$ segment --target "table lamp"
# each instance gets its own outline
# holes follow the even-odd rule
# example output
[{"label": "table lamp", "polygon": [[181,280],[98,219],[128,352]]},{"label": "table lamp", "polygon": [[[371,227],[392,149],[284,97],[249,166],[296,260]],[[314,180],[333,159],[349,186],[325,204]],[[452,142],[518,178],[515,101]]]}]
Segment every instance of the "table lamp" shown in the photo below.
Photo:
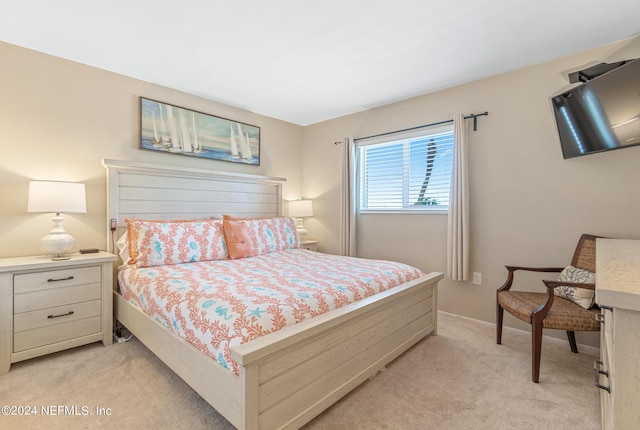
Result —
[{"label": "table lamp", "polygon": [[64,230],[63,224],[64,218],[59,214],[63,212],[72,213],[86,213],[86,201],[85,184],[55,181],[30,181],[27,212],[51,212],[56,214],[52,217],[53,229],[41,239],[41,249],[46,255],[51,256],[53,260],[64,260],[70,258],[70,253],[75,244],[75,239]]},{"label": "table lamp", "polygon": [[307,232],[304,227],[302,217],[309,217],[313,216],[313,209],[311,200],[295,200],[289,202],[289,216],[295,220],[296,226],[298,233],[301,238],[307,238]]}]

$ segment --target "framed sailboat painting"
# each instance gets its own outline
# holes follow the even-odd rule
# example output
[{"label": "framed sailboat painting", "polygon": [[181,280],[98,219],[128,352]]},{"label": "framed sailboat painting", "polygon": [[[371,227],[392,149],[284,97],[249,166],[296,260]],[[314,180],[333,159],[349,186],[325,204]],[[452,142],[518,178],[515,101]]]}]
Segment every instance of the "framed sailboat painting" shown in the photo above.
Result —
[{"label": "framed sailboat painting", "polygon": [[160,102],[140,97],[140,149],[159,151],[175,154],[255,165],[260,165],[260,127],[250,125]]}]

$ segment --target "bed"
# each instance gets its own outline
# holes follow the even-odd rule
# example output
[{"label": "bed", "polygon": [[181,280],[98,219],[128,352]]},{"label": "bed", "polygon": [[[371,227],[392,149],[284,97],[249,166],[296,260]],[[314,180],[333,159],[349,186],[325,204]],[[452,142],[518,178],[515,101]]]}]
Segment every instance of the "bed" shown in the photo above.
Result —
[{"label": "bed", "polygon": [[[369,295],[357,301],[300,321],[241,344],[227,346],[227,358],[221,361],[176,334],[157,318],[146,314],[114,285],[114,317],[232,424],[239,429],[299,428],[382,368],[421,339],[437,331],[437,284],[443,274],[434,272],[418,276],[397,286]],[[109,250],[116,253],[115,241],[124,233],[127,219],[150,220],[199,220],[216,218],[228,214],[244,219],[260,219],[281,216],[283,179],[271,177],[109,160],[102,160],[107,172],[108,192]],[[291,249],[285,259],[313,251]]]}]

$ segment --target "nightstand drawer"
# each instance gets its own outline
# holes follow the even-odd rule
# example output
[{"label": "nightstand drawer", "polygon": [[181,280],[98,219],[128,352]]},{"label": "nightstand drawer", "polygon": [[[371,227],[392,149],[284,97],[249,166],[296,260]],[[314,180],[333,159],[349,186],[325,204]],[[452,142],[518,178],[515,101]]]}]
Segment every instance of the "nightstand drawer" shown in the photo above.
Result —
[{"label": "nightstand drawer", "polygon": [[83,285],[79,285],[60,288],[51,288],[47,290],[35,291],[14,295],[14,315],[17,314],[42,309],[99,299],[101,298],[101,291],[102,287],[100,282]]},{"label": "nightstand drawer", "polygon": [[15,333],[50,326],[76,320],[101,315],[101,299],[86,302],[48,308],[34,311],[15,314],[14,319],[14,329]]},{"label": "nightstand drawer", "polygon": [[302,248],[305,249],[312,251],[318,251],[317,246],[319,242],[319,241],[311,239],[307,239],[302,241]]},{"label": "nightstand drawer", "polygon": [[86,267],[47,271],[24,274],[18,274],[14,276],[14,294],[18,294],[55,288],[67,287],[92,283],[100,283],[102,280],[101,266],[93,266],[91,267]]},{"label": "nightstand drawer", "polygon": [[79,337],[102,332],[101,320],[101,316],[94,316],[94,317],[79,319],[30,330],[14,333],[14,339],[13,352],[16,353],[30,349],[52,344]]}]

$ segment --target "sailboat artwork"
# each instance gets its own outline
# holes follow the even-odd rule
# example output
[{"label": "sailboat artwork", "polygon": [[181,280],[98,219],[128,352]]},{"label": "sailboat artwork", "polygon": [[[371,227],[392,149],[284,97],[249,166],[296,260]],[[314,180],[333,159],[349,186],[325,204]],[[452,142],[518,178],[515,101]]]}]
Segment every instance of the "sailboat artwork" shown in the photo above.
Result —
[{"label": "sailboat artwork", "polygon": [[144,149],[197,157],[255,165],[260,165],[260,127],[250,125],[152,100],[140,97],[140,148]]},{"label": "sailboat artwork", "polygon": [[[230,138],[231,150],[232,158],[236,159],[240,159],[249,160],[252,158],[251,143],[249,133],[245,134],[242,130],[240,124],[236,122],[237,131],[238,132],[234,131],[234,126],[230,124]],[[235,138],[237,134],[239,141]]]}]

